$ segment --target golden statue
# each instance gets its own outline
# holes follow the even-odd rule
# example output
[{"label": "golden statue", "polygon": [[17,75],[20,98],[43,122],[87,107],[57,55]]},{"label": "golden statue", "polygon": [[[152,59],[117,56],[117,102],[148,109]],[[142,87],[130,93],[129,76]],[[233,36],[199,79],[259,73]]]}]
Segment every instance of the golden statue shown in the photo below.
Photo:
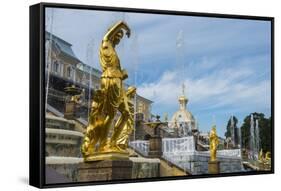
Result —
[{"label": "golden statue", "polygon": [[216,133],[216,126],[214,125],[211,130],[210,135],[210,161],[216,161],[217,159],[216,155],[217,153],[217,147],[219,143],[218,137]]},{"label": "golden statue", "polygon": [[[132,100],[136,92],[136,87],[129,87],[127,91],[123,88],[123,82],[128,76],[127,72],[121,68],[120,61],[114,47],[118,45],[123,36],[123,30],[125,31],[128,38],[130,37],[130,30],[126,23],[121,20],[108,30],[103,39],[99,50],[100,64],[102,69],[101,82],[101,89],[96,92],[93,99],[91,111],[89,118],[89,122],[81,149],[85,161],[88,161],[106,158],[105,155],[114,153],[120,156],[128,155],[127,149],[129,136],[133,130],[134,118],[133,120],[134,110],[134,105]],[[114,119],[116,116],[118,110],[121,114],[114,125],[113,124]],[[108,138],[109,131],[112,126],[114,130],[112,136]]]},{"label": "golden statue", "polygon": [[77,104],[81,104],[82,102],[82,98],[84,97],[85,93],[85,89],[82,89],[82,90],[76,87],[75,87],[74,83],[73,85],[66,87],[64,89],[67,94],[70,95],[70,99],[66,100],[69,102],[72,102]]},{"label": "golden statue", "polygon": [[265,155],[262,149],[261,149],[259,153],[258,158],[259,166],[260,170],[270,170],[271,168],[271,154],[270,152],[266,152]]},{"label": "golden statue", "polygon": [[271,161],[271,152],[266,152],[265,157],[266,162],[267,161]]},{"label": "golden statue", "polygon": [[263,162],[264,161],[264,157],[263,150],[261,149],[258,155],[258,160],[259,162]]},{"label": "golden statue", "polygon": [[82,103],[82,99],[85,93],[85,89],[82,89],[81,93],[76,95],[72,95],[70,99],[70,101],[76,103],[77,104],[81,104]]}]

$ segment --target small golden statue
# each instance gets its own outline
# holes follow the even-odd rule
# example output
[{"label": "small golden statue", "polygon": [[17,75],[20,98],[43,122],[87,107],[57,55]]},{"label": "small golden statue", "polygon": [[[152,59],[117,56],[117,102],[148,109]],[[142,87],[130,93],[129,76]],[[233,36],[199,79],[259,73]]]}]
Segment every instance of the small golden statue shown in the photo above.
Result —
[{"label": "small golden statue", "polygon": [[70,85],[72,86],[65,87],[64,90],[69,96],[70,94],[70,98],[66,100],[69,102],[72,102],[77,104],[81,104],[82,102],[81,98],[82,100],[82,98],[85,94],[85,89],[80,89],[76,87],[74,86],[76,85]]},{"label": "small golden statue", "polygon": [[261,149],[258,156],[258,160],[259,162],[263,162],[264,158],[263,150]]},{"label": "small golden statue", "polygon": [[[118,45],[124,34],[123,30],[125,31],[128,38],[130,37],[130,30],[126,23],[121,20],[108,30],[102,41],[99,52],[100,62],[102,70],[101,81],[101,89],[96,92],[93,98],[92,106],[89,118],[89,122],[81,149],[85,161],[102,160],[108,158],[113,159],[112,155],[120,157],[128,156],[128,139],[133,129],[134,121],[134,105],[132,100],[136,93],[136,87],[129,87],[127,92],[123,86],[123,82],[128,76],[127,72],[121,68],[120,61],[114,47]],[[118,110],[121,114],[114,125],[113,124],[114,119],[116,116]],[[109,131],[112,126],[114,130],[112,136],[108,138]]]},{"label": "small golden statue", "polygon": [[259,153],[258,160],[259,162],[264,164],[269,165],[271,164],[271,153],[270,152],[266,152],[265,155],[262,149],[261,149]]},{"label": "small golden statue", "polygon": [[266,162],[267,161],[271,161],[271,152],[266,152],[265,157]]},{"label": "small golden statue", "polygon": [[76,103],[77,104],[81,104],[82,103],[82,99],[85,94],[85,89],[82,89],[81,93],[80,94],[71,96],[70,101]]},{"label": "small golden statue", "polygon": [[216,155],[217,153],[217,147],[219,143],[218,137],[216,133],[216,126],[214,125],[211,130],[210,135],[210,161],[216,161],[217,159]]}]

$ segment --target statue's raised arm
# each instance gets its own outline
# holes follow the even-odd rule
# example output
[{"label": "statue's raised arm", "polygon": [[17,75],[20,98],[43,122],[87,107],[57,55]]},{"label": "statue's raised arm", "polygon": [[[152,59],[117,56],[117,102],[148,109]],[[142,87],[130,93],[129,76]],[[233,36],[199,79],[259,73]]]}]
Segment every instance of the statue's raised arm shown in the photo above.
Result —
[{"label": "statue's raised arm", "polygon": [[128,77],[126,73],[126,71],[122,71],[120,64],[120,59],[119,61],[118,55],[115,49],[115,46],[119,44],[120,40],[123,38],[124,30],[129,38],[131,30],[130,29],[127,24],[123,21],[120,21],[108,29],[107,33],[104,35],[100,48],[100,62],[103,72],[102,77],[117,77],[121,79],[122,80],[126,79]]},{"label": "statue's raised arm", "polygon": [[123,21],[121,21],[117,22],[113,27],[111,27],[105,35],[103,39],[104,40],[108,40],[113,41],[117,34],[119,33],[123,33],[122,29],[126,31],[126,34],[128,38],[130,37],[130,33],[131,33],[130,29],[127,24]]}]

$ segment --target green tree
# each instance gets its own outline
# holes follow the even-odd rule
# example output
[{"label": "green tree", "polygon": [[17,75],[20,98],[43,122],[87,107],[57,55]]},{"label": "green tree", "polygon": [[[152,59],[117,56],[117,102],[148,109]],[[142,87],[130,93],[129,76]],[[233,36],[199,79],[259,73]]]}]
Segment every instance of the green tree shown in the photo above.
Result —
[{"label": "green tree", "polygon": [[272,130],[271,125],[271,117],[269,117],[269,118],[262,121],[263,123],[262,125],[261,123],[260,130],[260,135],[261,133],[260,139],[261,143],[261,147],[265,152],[269,151],[271,152],[272,145],[271,144],[272,139],[271,134]]},{"label": "green tree", "polygon": [[[226,139],[227,137],[231,137],[231,121],[232,115],[228,121],[226,129],[225,135]],[[233,115],[234,127],[237,128],[238,119],[234,116]]]}]

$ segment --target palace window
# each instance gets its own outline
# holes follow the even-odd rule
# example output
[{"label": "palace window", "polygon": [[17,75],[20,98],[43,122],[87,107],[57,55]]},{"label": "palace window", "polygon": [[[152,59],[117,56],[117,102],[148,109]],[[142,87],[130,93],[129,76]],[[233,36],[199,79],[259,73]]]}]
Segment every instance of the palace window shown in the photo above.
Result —
[{"label": "palace window", "polygon": [[59,73],[60,69],[60,65],[58,61],[56,59],[53,64],[53,72],[55,73]]},{"label": "palace window", "polygon": [[72,68],[70,66],[68,67],[67,68],[66,74],[68,78],[71,78],[72,76]]},{"label": "palace window", "polygon": [[87,83],[87,78],[85,73],[83,72],[82,80],[82,84],[86,85]]},{"label": "palace window", "polygon": [[138,105],[138,113],[143,113],[144,112],[143,109],[144,111],[144,106],[142,102],[139,102]]}]

